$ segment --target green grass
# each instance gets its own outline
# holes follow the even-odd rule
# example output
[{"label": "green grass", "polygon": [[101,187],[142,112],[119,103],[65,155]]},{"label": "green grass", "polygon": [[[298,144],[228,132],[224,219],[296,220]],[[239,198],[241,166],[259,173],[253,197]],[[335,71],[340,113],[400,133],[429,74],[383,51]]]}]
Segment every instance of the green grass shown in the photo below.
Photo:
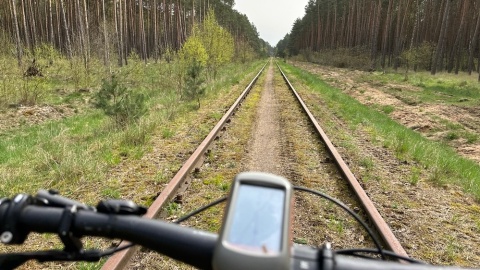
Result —
[{"label": "green grass", "polygon": [[444,184],[446,183],[460,185],[466,191],[472,194],[478,199],[480,199],[480,167],[476,162],[464,158],[460,156],[452,149],[444,144],[431,141],[423,137],[418,133],[405,127],[389,118],[388,116],[374,109],[363,105],[353,98],[330,86],[314,75],[306,71],[281,63],[282,68],[289,74],[293,75],[312,90],[319,93],[329,108],[335,111],[337,115],[349,124],[352,130],[361,128],[375,134],[376,138],[380,137],[383,144],[387,148],[392,149],[398,158],[404,160],[411,160],[418,163],[430,173],[430,180],[439,184]]},{"label": "green grass", "polygon": [[407,82],[404,79],[404,74],[400,73],[389,73],[375,72],[364,76],[359,80],[367,81],[379,85],[386,85],[392,82],[403,85],[406,83],[419,87],[420,91],[408,91],[408,94],[402,93],[401,89],[393,88],[386,90],[407,104],[413,105],[425,102],[444,102],[456,104],[461,104],[467,106],[475,105],[475,100],[480,99],[480,86],[477,81],[475,76],[469,76],[465,74],[456,75],[442,73],[440,78],[433,76],[426,72],[421,72],[411,73]]},{"label": "green grass", "polygon": [[367,169],[368,170],[370,170],[374,168],[374,161],[369,157],[365,157],[360,160],[360,166],[361,166]]},{"label": "green grass", "polygon": [[103,265],[106,261],[107,259],[105,258],[103,259],[102,259],[98,262],[79,262],[77,266],[77,269],[82,270],[97,270],[101,269]]},{"label": "green grass", "polygon": [[175,131],[171,129],[166,127],[162,129],[162,137],[165,139],[171,138],[175,135]]},{"label": "green grass", "polygon": [[465,139],[468,144],[472,144],[478,141],[478,134],[467,131],[461,124],[457,123],[453,123],[444,119],[438,118],[439,122],[443,124],[445,127],[446,133],[443,137],[444,141],[449,141],[456,140],[461,138]]},{"label": "green grass", "polygon": [[460,138],[460,136],[457,132],[453,131],[450,131],[446,134],[445,139],[449,141],[455,140],[459,138]]},{"label": "green grass", "polygon": [[109,153],[109,148],[108,138],[110,134],[107,130],[100,128],[104,125],[105,119],[100,113],[92,113],[84,115],[71,117],[60,121],[55,121],[31,127],[25,127],[9,131],[0,135],[0,172],[5,180],[0,186],[0,196],[6,196],[21,192],[33,192],[45,183],[37,179],[44,179],[53,188],[64,188],[82,178],[91,179],[97,172],[103,170],[100,162],[95,162],[96,155],[102,153]]},{"label": "green grass", "polygon": [[170,202],[166,207],[166,209],[168,216],[172,216],[177,214],[181,209],[181,205],[177,203],[173,202]]},{"label": "green grass", "polygon": [[393,112],[394,111],[394,107],[390,105],[385,105],[381,107],[381,112],[382,110],[385,114],[389,114]]},{"label": "green grass", "polygon": [[421,175],[422,168],[416,167],[416,166],[411,168],[410,178],[409,180],[410,184],[415,185],[417,185],[420,179]]},{"label": "green grass", "polygon": [[230,183],[229,179],[225,179],[225,176],[221,174],[216,174],[218,175],[215,175],[210,178],[203,180],[203,184],[206,185],[212,185],[225,192],[229,190],[230,188],[231,183]]},{"label": "green grass", "polygon": [[303,245],[307,245],[308,243],[307,239],[303,238],[294,238],[293,241],[295,243]]},{"label": "green grass", "polygon": [[[31,63],[30,58],[26,57],[21,70],[16,64],[12,65],[12,58],[0,55],[0,108],[8,104],[62,104],[67,99],[72,98],[71,94],[76,92],[81,89],[84,91],[90,91],[94,90],[101,84],[101,80],[108,74],[107,70],[100,61],[92,58],[89,66],[89,70],[84,70],[81,58],[74,58],[71,62],[58,54],[52,55],[39,54],[35,58],[37,61],[37,65],[43,76],[41,77],[23,77],[24,72]],[[121,69],[114,68],[113,71],[116,72]]]},{"label": "green grass", "polygon": [[107,187],[102,190],[101,194],[103,198],[114,199],[119,199],[121,198],[121,194],[120,190],[113,188],[111,188]]},{"label": "green grass", "polygon": [[465,131],[462,136],[463,137],[467,139],[467,143],[472,144],[478,141],[478,135],[474,133],[467,132]]}]

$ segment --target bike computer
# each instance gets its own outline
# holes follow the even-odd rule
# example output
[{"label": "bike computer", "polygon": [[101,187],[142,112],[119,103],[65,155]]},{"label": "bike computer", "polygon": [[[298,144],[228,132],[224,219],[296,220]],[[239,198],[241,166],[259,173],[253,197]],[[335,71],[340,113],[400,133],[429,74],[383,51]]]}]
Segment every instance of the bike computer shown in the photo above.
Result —
[{"label": "bike computer", "polygon": [[248,172],[237,175],[233,183],[229,198],[219,239],[215,249],[213,261],[213,268],[217,270],[228,269],[290,269],[290,219],[292,192],[291,184],[285,178],[265,173]]}]

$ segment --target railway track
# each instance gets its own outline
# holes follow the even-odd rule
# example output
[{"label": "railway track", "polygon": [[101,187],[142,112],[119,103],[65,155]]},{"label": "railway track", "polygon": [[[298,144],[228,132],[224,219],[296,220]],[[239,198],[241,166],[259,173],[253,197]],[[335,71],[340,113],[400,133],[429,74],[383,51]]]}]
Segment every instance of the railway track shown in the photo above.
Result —
[{"label": "railway track", "polygon": [[281,73],[283,78],[295,96],[314,127],[316,132],[320,137],[322,141],[325,145],[327,150],[333,158],[334,162],[338,166],[339,170],[352,189],[365,210],[370,220],[377,230],[386,245],[390,250],[407,257],[406,252],[396,238],[391,230],[378,211],[345,162],[317,121],[306,105],[285,74],[277,64],[278,69]]},{"label": "railway track", "polygon": [[[176,195],[182,193],[186,200],[191,196],[197,196],[196,191],[186,189],[190,182],[197,177],[191,174],[198,173],[205,159],[210,159],[212,148],[216,152],[225,151],[228,145],[215,146],[214,143],[222,131],[229,133],[225,129],[229,122],[233,121],[232,126],[236,126],[234,114],[238,111],[244,114],[240,107],[250,93],[258,99],[258,113],[250,111],[257,118],[255,124],[260,131],[255,133],[249,143],[245,156],[241,158],[241,166],[237,166],[237,170],[257,170],[280,174],[291,180],[294,185],[301,185],[316,189],[328,190],[334,186],[340,186],[336,193],[343,194],[340,199],[346,202],[366,215],[384,241],[384,245],[389,249],[403,255],[406,253],[376,209],[338,152],[328,138],[282,70],[277,66],[280,76],[275,76],[273,64],[266,64],[259,72],[196,150],[157,198],[148,210],[146,217],[153,218],[159,216],[161,212]],[[328,237],[316,239],[313,243],[306,240],[311,234],[308,227],[323,227],[339,222],[343,234],[358,235],[359,228],[344,228],[343,221],[332,220],[332,216],[337,216],[336,212],[331,212],[329,217],[320,214],[326,204],[319,205],[310,198],[298,198],[295,209],[301,210],[293,225],[301,228],[294,235],[294,241],[309,244],[317,244],[326,240],[332,242]],[[108,270],[129,268],[136,269],[140,263],[135,266],[127,266],[136,249],[131,248],[110,258],[101,269]],[[259,79],[264,82],[263,88],[254,85]],[[361,243],[368,244],[367,240],[359,239]],[[222,190],[229,185],[220,184]],[[219,160],[229,159],[220,155]],[[268,68],[265,77],[261,74]],[[356,194],[356,198],[352,198],[351,193]],[[227,139],[235,134],[226,135]],[[322,223],[326,219],[330,224]]]}]

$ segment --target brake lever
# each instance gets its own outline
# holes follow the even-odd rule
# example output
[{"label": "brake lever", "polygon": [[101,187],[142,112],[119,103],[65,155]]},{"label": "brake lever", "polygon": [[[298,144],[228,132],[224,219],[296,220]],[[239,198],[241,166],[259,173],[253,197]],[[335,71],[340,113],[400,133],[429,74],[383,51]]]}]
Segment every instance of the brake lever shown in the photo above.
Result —
[{"label": "brake lever", "polygon": [[109,214],[132,215],[142,216],[147,212],[146,208],[138,205],[131,201],[125,200],[113,200],[115,199],[99,201],[97,207],[89,206],[83,203],[73,200],[67,198],[59,195],[58,191],[52,190],[46,190],[40,189],[35,198],[37,202],[47,206],[57,207],[61,207],[63,208],[75,206],[77,210],[82,210],[97,211],[103,213]]},{"label": "brake lever", "polygon": [[126,200],[116,200],[113,199],[109,200],[104,200],[99,202],[96,208],[98,212],[103,213],[110,214],[127,215],[131,215],[142,216],[147,212],[147,208],[136,204],[132,201]]},{"label": "brake lever", "polygon": [[97,210],[93,207],[77,201],[69,199],[60,195],[58,191],[54,190],[51,189],[47,191],[47,190],[40,189],[35,197],[36,199],[45,205],[51,206],[54,207],[62,207],[62,208],[70,206],[76,206],[78,210],[86,210],[95,211]]}]

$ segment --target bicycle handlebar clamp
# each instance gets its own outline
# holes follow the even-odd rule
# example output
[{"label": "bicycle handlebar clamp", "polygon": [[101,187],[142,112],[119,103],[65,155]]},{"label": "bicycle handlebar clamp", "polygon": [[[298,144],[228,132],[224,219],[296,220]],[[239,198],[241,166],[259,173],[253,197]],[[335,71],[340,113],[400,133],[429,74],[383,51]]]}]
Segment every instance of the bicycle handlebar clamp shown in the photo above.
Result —
[{"label": "bicycle handlebar clamp", "polygon": [[30,205],[34,202],[34,198],[28,195],[24,194],[18,194],[13,200],[5,199],[0,203],[0,205],[8,203],[8,205],[4,215],[0,219],[2,225],[0,232],[0,241],[5,244],[21,244],[25,241],[27,237],[29,232],[24,230],[19,226],[17,226],[17,222],[21,212],[25,206]]}]

